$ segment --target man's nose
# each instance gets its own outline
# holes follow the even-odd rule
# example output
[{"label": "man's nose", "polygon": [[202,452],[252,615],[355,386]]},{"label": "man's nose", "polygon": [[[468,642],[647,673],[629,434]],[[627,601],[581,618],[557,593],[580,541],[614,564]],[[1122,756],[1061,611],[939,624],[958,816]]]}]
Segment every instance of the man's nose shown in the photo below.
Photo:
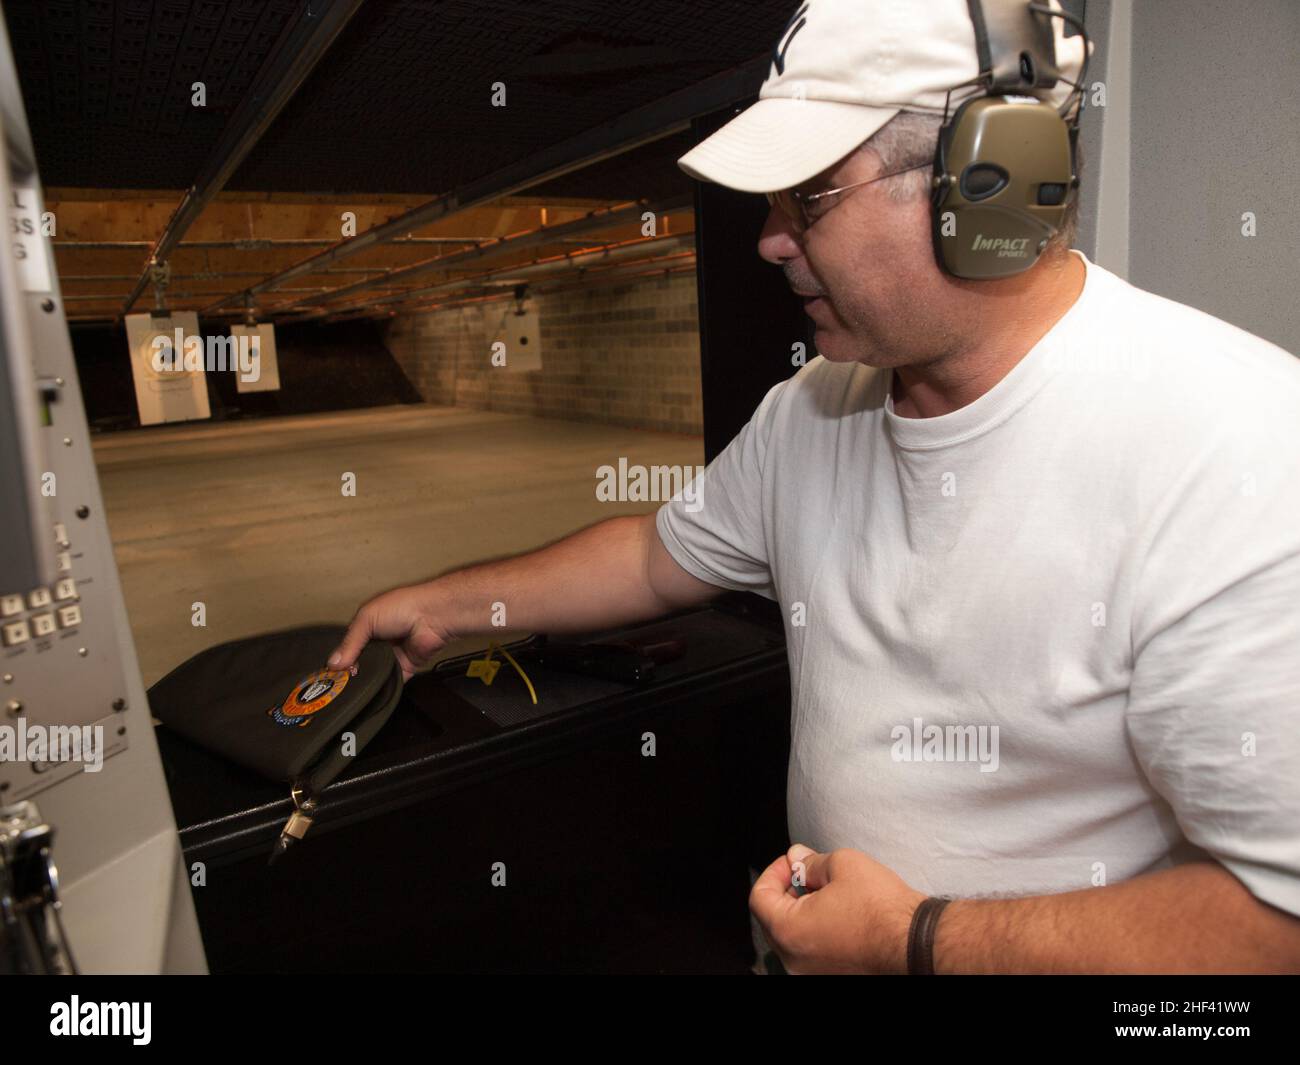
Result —
[{"label": "man's nose", "polygon": [[795,232],[793,224],[784,211],[773,205],[770,209],[758,242],[758,254],[765,260],[776,265],[780,265],[789,260],[803,256],[803,249]]}]

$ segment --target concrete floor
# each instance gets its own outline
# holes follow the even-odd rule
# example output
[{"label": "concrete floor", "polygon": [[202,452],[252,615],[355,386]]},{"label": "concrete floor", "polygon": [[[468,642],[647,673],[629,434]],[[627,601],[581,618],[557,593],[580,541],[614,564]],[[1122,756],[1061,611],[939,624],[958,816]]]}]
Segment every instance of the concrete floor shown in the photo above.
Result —
[{"label": "concrete floor", "polygon": [[[595,497],[596,469],[605,463],[702,465],[702,438],[612,426],[422,405],[219,424],[194,424],[116,433],[95,440],[95,455],[131,625],[146,687],[199,650],[231,639],[313,622],[346,622],[360,603],[381,591],[480,560],[525,551],[608,517],[654,510],[659,503],[602,503]],[[345,498],[339,489],[344,472],[356,474],[357,496]],[[193,603],[206,603],[206,628],[191,625]],[[482,646],[480,638],[447,647],[447,656]]]}]

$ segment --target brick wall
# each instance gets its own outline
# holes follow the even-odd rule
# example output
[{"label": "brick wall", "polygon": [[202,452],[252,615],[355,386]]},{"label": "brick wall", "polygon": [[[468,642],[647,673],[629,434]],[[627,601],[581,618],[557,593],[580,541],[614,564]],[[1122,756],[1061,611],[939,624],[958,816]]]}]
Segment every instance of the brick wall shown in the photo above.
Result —
[{"label": "brick wall", "polygon": [[[539,314],[542,369],[522,371],[492,366],[483,310],[472,306],[392,319],[384,333],[387,346],[426,402],[696,434],[702,433],[702,407],[695,275],[692,271],[666,277],[529,297]],[[486,313],[499,319],[506,304],[492,303]]]}]

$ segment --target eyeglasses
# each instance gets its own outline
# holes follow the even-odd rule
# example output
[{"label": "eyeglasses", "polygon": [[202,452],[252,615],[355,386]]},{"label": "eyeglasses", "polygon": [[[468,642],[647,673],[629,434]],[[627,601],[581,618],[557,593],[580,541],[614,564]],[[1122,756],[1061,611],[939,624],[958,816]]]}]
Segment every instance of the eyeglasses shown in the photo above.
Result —
[{"label": "eyeglasses", "polygon": [[777,207],[789,218],[797,234],[802,234],[816,221],[823,216],[839,201],[830,197],[904,173],[933,166],[932,160],[921,163],[866,180],[811,194],[804,194],[793,188],[765,194],[770,205]]}]

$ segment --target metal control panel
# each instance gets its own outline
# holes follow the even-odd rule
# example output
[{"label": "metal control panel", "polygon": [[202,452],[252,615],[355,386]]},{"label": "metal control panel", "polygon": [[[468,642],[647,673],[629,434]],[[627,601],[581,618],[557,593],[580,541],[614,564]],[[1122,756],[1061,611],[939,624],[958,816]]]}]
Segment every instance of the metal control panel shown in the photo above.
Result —
[{"label": "metal control panel", "polygon": [[[58,220],[47,213],[4,20],[0,18],[0,142],[6,157],[0,169],[0,198],[8,212],[8,244],[0,255],[0,826],[10,826],[0,863],[0,912],[33,915],[53,909],[61,921],[59,951],[86,973],[204,972],[206,967],[190,888],[117,573],[50,238]],[[66,971],[38,920],[21,936],[13,921],[0,922],[0,957],[14,958],[13,971]]]},{"label": "metal control panel", "polygon": [[0,264],[6,404],[13,410],[7,420],[21,435],[4,443],[6,518],[30,531],[30,561],[19,557],[0,560],[0,791],[0,804],[20,801],[87,769],[101,773],[104,759],[127,748],[128,696],[115,616],[116,576],[88,430],[47,231],[58,222],[45,212],[35,162],[14,149],[12,101],[7,101],[3,117],[10,166],[0,176],[0,194],[8,208],[11,261]]}]

